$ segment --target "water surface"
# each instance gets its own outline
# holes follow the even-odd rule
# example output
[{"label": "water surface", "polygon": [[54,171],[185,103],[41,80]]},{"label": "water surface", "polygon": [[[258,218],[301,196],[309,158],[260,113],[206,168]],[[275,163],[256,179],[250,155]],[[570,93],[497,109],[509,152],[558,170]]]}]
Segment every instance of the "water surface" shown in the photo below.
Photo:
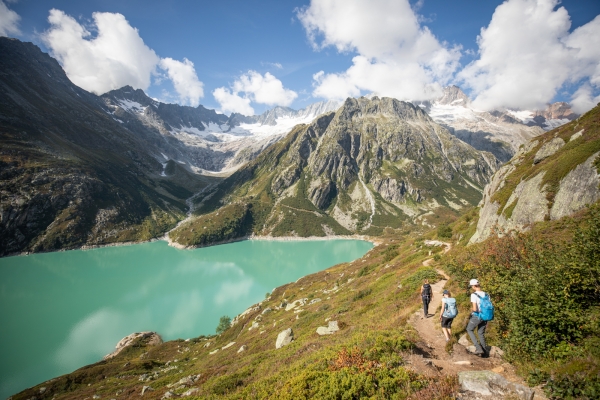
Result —
[{"label": "water surface", "polygon": [[25,388],[99,360],[112,351],[119,340],[130,333],[148,330],[157,332],[166,340],[195,337],[214,333],[220,317],[226,315],[233,317],[263,298],[276,287],[336,264],[359,258],[373,247],[371,243],[353,240],[333,240],[329,241],[247,241],[193,250],[180,250],[170,247],[164,241],[125,246],[0,258],[0,398],[4,398]]}]

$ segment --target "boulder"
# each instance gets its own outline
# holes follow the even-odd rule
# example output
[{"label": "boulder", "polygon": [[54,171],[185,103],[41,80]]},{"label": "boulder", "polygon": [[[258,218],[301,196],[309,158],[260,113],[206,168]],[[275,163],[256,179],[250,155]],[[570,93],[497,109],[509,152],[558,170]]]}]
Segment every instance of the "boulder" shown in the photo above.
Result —
[{"label": "boulder", "polygon": [[162,399],[167,399],[175,397],[179,397],[176,394],[171,391],[167,391],[161,398]]},{"label": "boulder", "polygon": [[499,348],[495,346],[491,346],[491,348],[489,352],[490,357],[499,358],[503,358],[504,354],[504,351]]},{"label": "boulder", "polygon": [[289,328],[285,330],[279,333],[279,334],[276,341],[276,349],[278,349],[291,343],[293,339],[293,332],[291,328]]},{"label": "boulder", "polygon": [[274,310],[270,307],[268,307],[264,309],[261,314],[265,314]]},{"label": "boulder", "polygon": [[304,306],[308,300],[309,299],[303,298],[305,299],[299,299],[291,303],[288,303],[285,308],[285,311],[288,311],[293,309],[299,306]]},{"label": "boulder", "polygon": [[139,339],[149,346],[153,345],[157,345],[163,343],[162,338],[156,332],[147,331],[130,334],[122,339],[117,343],[115,351],[103,357],[104,361],[114,357],[127,347],[130,346]]},{"label": "boulder", "polygon": [[188,390],[181,395],[182,397],[186,397],[191,396],[196,394],[199,390],[198,388],[192,388]]},{"label": "boulder", "polygon": [[238,353],[240,353],[246,351],[248,349],[247,345],[242,345],[237,352]]},{"label": "boulder", "polygon": [[316,332],[320,335],[327,335],[332,334],[339,330],[338,321],[329,321],[327,327],[318,327]]},{"label": "boulder", "polygon": [[534,391],[527,387],[507,380],[500,374],[490,371],[463,371],[458,373],[459,383],[463,391],[468,391],[477,393],[484,396],[494,396],[493,398],[503,397],[508,395],[515,396],[520,399],[527,400],[533,399]]}]

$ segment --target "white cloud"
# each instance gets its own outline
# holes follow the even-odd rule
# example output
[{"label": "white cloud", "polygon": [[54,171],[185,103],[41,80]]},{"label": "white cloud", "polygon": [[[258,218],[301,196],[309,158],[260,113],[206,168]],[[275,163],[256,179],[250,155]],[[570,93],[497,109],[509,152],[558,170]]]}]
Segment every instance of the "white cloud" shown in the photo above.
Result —
[{"label": "white cloud", "polygon": [[589,110],[597,105],[600,101],[600,94],[594,98],[592,88],[589,84],[583,84],[573,95],[571,99],[571,103],[573,111],[577,113],[583,113]]},{"label": "white cloud", "polygon": [[440,43],[427,27],[422,27],[417,16],[407,0],[374,0],[370,2],[359,0],[312,0],[310,6],[297,11],[297,15],[306,30],[309,39],[316,50],[332,45],[340,52],[355,52],[359,54],[353,58],[353,64],[346,72],[329,74],[319,73],[315,75],[314,96],[339,99],[349,95],[356,96],[362,91],[372,92],[379,95],[390,96],[405,100],[422,100],[438,96],[441,92],[441,85],[448,83],[457,68],[460,57],[460,47],[450,47],[444,43]]},{"label": "white cloud", "polygon": [[[92,14],[94,27],[98,34],[93,36],[87,29],[72,17],[59,10],[51,9],[48,20],[52,27],[41,36],[50,49],[53,56],[58,59],[69,78],[75,84],[89,91],[100,94],[128,85],[145,90],[150,86],[152,74],[156,74],[157,66],[165,70],[175,89],[181,102],[196,106],[203,95],[203,84],[198,78],[192,62],[184,58],[183,62],[167,58],[162,59],[150,48],[145,44],[137,29],[131,26],[123,15],[116,13],[103,13],[97,12]],[[160,83],[160,76],[155,83]]]},{"label": "white cloud", "polygon": [[44,40],[51,50],[53,56],[59,60],[68,76],[75,84],[87,90],[99,94],[128,85],[146,90],[150,84],[151,75],[155,70],[159,58],[153,50],[146,46],[135,28],[131,27],[123,15],[114,13],[93,13],[94,24],[98,31],[97,37],[92,38],[90,32],[73,18],[60,10],[52,9],[48,19],[52,27],[43,36]]},{"label": "white cloud", "polygon": [[175,88],[179,96],[181,102],[186,102],[193,106],[198,106],[200,98],[204,97],[203,87],[203,83],[199,81],[193,63],[186,58],[185,57],[183,62],[175,60],[171,58],[164,58],[160,60],[159,66],[163,69],[166,70],[169,77],[172,81]]},{"label": "white cloud", "polygon": [[234,112],[239,113],[250,116],[250,115],[254,115],[254,109],[250,106],[251,100],[240,96],[236,93],[231,93],[230,90],[223,87],[215,89],[212,93],[214,97],[219,103],[221,107],[221,112],[225,113],[229,113]]},{"label": "white cloud", "polygon": [[297,92],[284,88],[282,82],[267,71],[264,76],[257,72],[252,70],[247,73],[242,75],[239,79],[234,82],[233,89],[235,93],[244,92],[254,101],[258,103],[270,105],[289,106],[297,96]]},{"label": "white cloud", "polygon": [[[567,82],[576,83],[581,80],[590,80],[593,85],[600,86],[600,47],[597,43],[597,39],[600,35],[600,17],[568,34],[571,23],[567,10],[563,7],[556,8],[559,4],[558,0],[508,0],[496,8],[491,21],[487,28],[482,28],[478,41],[479,49],[479,58],[468,65],[457,76],[475,95],[474,106],[484,109],[507,107],[525,109],[542,108],[553,99],[559,89]],[[579,110],[584,109],[585,99],[591,96],[590,85],[580,88],[579,94],[574,97],[579,105]]]},{"label": "white cloud", "polygon": [[298,95],[292,90],[285,88],[280,80],[268,72],[263,75],[255,71],[250,70],[233,83],[231,91],[223,87],[218,88],[213,92],[213,96],[221,105],[222,112],[238,112],[247,115],[253,115],[254,111],[250,105],[251,102],[269,105],[289,106]]},{"label": "white cloud", "polygon": [[20,16],[14,11],[9,9],[4,2],[0,0],[0,36],[7,36],[11,34],[20,34],[20,31],[18,27]]}]

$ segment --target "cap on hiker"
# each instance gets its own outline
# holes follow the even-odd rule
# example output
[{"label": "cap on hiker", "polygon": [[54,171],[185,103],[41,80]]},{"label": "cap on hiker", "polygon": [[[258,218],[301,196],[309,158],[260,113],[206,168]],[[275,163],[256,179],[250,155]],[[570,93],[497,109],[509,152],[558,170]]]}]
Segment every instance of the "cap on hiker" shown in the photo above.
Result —
[{"label": "cap on hiker", "polygon": [[444,290],[443,293],[443,295],[448,295],[451,293],[447,290]]},{"label": "cap on hiker", "polygon": [[471,279],[469,283],[470,286],[478,285],[477,286],[480,284],[478,280],[476,279]]}]

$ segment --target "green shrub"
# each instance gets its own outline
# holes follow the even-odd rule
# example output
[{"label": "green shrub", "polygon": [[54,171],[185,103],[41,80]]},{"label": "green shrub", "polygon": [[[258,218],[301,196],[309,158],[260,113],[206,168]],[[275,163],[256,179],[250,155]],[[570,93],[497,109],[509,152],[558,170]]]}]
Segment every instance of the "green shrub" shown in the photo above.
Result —
[{"label": "green shrub", "polygon": [[438,238],[451,238],[452,236],[452,228],[446,224],[443,224],[439,226],[437,230],[437,234]]},{"label": "green shrub", "polygon": [[[515,234],[489,240],[448,263],[447,268],[458,281],[466,281],[474,276],[479,278],[485,291],[489,292],[496,307],[496,318],[494,324],[499,331],[500,346],[506,351],[508,359],[520,363],[532,363],[541,367],[530,372],[528,379],[531,383],[547,381],[546,389],[552,398],[594,398],[593,393],[600,393],[600,351],[594,350],[600,342],[596,338],[600,337],[600,220],[600,205],[596,205],[590,208],[584,224],[575,231],[572,242],[562,242],[531,234]],[[590,356],[588,361],[581,361],[583,356]],[[556,369],[557,364],[570,366]],[[576,367],[585,363],[585,368]]]},{"label": "green shrub", "polygon": [[361,290],[356,294],[354,295],[352,299],[353,301],[357,301],[371,294],[372,290],[370,288],[368,289]]},{"label": "green shrub", "polygon": [[231,325],[231,318],[228,316],[222,316],[216,329],[216,334],[220,334],[226,331]]}]

